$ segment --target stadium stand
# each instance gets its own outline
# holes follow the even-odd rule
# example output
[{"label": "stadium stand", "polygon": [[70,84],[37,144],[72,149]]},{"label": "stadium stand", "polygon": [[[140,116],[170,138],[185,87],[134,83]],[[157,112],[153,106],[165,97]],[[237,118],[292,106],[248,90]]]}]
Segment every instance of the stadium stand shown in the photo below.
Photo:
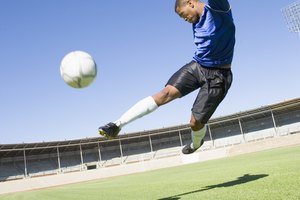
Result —
[{"label": "stadium stand", "polygon": [[[116,166],[128,165],[132,163],[137,163],[180,155],[182,146],[191,142],[190,128],[187,124],[178,126],[121,135],[117,139],[111,140],[107,140],[101,137],[76,140],[21,144],[4,144],[0,145],[0,181],[6,181],[20,179],[69,173]],[[272,105],[266,106],[251,110],[209,120],[207,133],[205,137],[205,142],[200,151],[203,151],[242,144],[250,142],[279,137],[285,135],[300,133],[300,98],[298,98]]]}]

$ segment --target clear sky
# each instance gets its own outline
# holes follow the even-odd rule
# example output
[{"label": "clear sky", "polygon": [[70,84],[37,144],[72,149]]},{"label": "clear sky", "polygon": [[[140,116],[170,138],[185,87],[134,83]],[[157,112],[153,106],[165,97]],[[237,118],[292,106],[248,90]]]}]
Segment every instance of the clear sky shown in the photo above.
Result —
[{"label": "clear sky", "polygon": [[[131,1],[95,0],[0,0],[0,52],[1,68],[0,89],[1,93],[0,104],[0,144],[65,140],[85,138],[98,136],[97,130],[99,126],[115,120],[140,99],[158,92],[174,72],[192,59],[195,48],[193,42],[191,25],[178,17],[174,11],[174,0]],[[295,33],[288,32],[280,9],[295,0],[254,0],[248,1],[230,0],[237,30],[235,54],[232,68],[234,75],[234,82],[226,98],[221,104],[213,116],[213,118],[256,108],[299,97],[300,91],[300,37]],[[192,105],[197,92],[159,108],[153,113],[126,126],[121,133],[123,134],[189,123]],[[98,64],[98,77],[92,85],[84,89],[75,89],[66,85],[61,78],[59,69],[61,60],[67,52],[81,50],[90,53]]]}]

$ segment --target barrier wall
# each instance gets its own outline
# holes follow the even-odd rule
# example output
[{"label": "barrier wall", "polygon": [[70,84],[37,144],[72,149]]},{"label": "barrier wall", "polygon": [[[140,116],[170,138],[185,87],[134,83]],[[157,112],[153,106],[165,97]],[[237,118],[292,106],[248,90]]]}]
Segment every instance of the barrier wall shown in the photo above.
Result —
[{"label": "barrier wall", "polygon": [[[177,155],[180,151],[173,152],[169,149],[180,149],[185,145],[191,142],[190,127],[187,125],[173,127],[124,135],[117,139],[113,140],[106,140],[103,138],[93,138],[85,139],[44,143],[26,144],[0,145],[0,181],[5,181],[58,174],[95,169],[111,167],[126,164],[152,160]],[[208,129],[202,150],[210,150],[271,138],[297,133],[300,129],[300,99],[295,99],[290,101],[277,104],[210,120],[207,125]]]}]

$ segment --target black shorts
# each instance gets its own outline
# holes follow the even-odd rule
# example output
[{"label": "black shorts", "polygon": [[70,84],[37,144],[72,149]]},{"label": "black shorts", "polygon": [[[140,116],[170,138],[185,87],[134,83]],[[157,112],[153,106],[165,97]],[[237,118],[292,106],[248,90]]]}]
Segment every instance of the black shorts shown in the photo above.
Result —
[{"label": "black shorts", "polygon": [[177,88],[180,92],[182,96],[184,96],[196,90],[197,89],[201,88],[194,103],[192,108],[192,112],[197,121],[203,124],[207,123],[210,118],[226,95],[231,85],[232,81],[232,73],[230,69],[212,68],[207,68],[203,67],[195,61],[191,61],[176,72],[172,76],[169,80],[166,85],[171,85]]}]

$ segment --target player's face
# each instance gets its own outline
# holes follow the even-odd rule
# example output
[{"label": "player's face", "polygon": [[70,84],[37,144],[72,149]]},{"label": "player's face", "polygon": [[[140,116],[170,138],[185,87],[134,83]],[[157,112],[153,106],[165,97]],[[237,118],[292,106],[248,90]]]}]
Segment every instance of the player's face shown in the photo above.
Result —
[{"label": "player's face", "polygon": [[185,6],[177,7],[176,10],[177,14],[186,21],[190,23],[194,23],[198,22],[198,21],[200,17],[198,12],[197,11],[196,7],[193,2],[191,2],[189,1]]}]

